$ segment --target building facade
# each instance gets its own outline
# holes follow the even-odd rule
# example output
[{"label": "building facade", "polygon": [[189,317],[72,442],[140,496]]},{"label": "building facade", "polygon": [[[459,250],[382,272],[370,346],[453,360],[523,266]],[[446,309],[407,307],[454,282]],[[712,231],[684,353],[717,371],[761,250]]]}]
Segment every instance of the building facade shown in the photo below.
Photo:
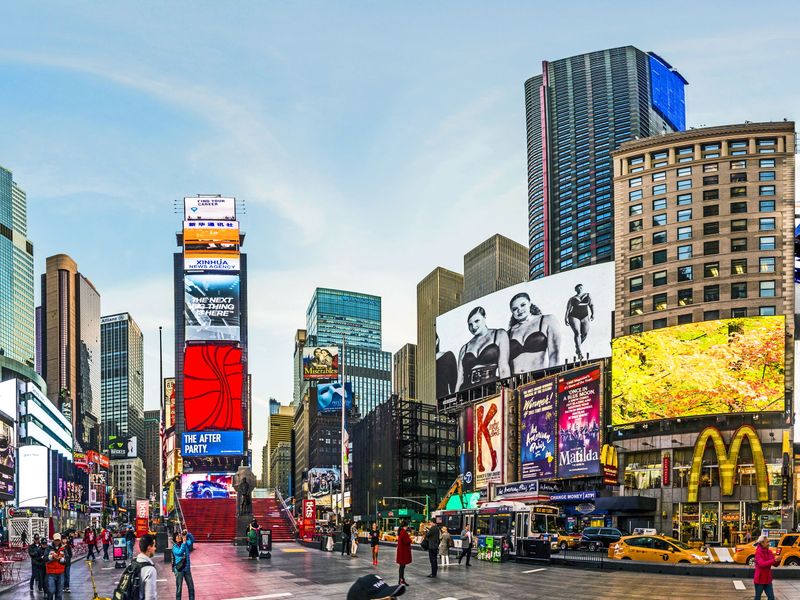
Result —
[{"label": "building facade", "polygon": [[684,79],[665,61],[653,53],[647,54],[630,45],[542,63],[542,74],[525,81],[528,173],[529,277],[534,279],[576,267],[613,260],[613,201],[611,152],[625,141],[685,129]]},{"label": "building facade", "polygon": [[436,383],[436,366],[437,348],[435,322],[437,317],[461,304],[464,288],[464,275],[438,267],[417,284],[417,358],[416,362],[417,396],[420,401],[426,404],[435,405],[437,400]]},{"label": "building facade", "polygon": [[120,505],[124,506],[129,510],[135,510],[136,500],[145,499],[149,498],[146,487],[146,477],[144,463],[139,457],[135,458],[118,460],[111,461],[112,474],[115,488],[116,488],[118,502],[120,493],[124,496],[124,503],[120,502]]},{"label": "building facade", "polygon": [[144,464],[146,478],[145,482],[147,494],[153,493],[157,493],[160,486],[161,444],[160,439],[161,411],[157,409],[155,410],[146,410],[143,414],[143,439],[139,443],[142,453],[141,457]]},{"label": "building facade", "polygon": [[27,204],[25,192],[14,182],[12,172],[0,167],[0,350],[3,355],[31,367],[35,367],[35,350],[33,244],[27,237]]},{"label": "building facade", "polygon": [[393,355],[393,393],[404,399],[417,399],[416,373],[416,344],[407,343]]},{"label": "building facade", "polygon": [[284,497],[290,496],[291,450],[291,444],[288,442],[280,442],[271,452],[269,461],[270,465],[270,478],[269,487],[273,489],[278,489]]},{"label": "building facade", "polygon": [[528,280],[528,251],[527,247],[499,234],[496,234],[474,248],[464,255],[464,289],[462,299],[464,303],[480,298],[491,293]]},{"label": "building facade", "polygon": [[138,325],[127,312],[101,317],[101,430],[104,450],[109,448],[109,437],[137,438],[137,456],[144,459],[144,362],[143,335]]},{"label": "building facade", "polygon": [[292,430],[294,418],[294,408],[290,406],[283,406],[275,400],[274,413],[272,402],[270,404],[270,411],[267,436],[267,443],[264,448],[263,455],[265,462],[262,466],[262,470],[264,485],[270,487],[275,487],[272,483],[271,466],[271,456],[274,449],[281,443],[291,444]]}]

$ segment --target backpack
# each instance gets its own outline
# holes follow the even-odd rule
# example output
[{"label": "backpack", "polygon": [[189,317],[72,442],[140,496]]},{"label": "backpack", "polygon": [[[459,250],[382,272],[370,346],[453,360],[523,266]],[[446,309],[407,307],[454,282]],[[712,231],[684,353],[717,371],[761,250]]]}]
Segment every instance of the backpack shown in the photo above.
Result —
[{"label": "backpack", "polygon": [[134,559],[131,564],[126,567],[121,576],[117,586],[112,596],[112,600],[140,600],[142,584],[141,572],[143,564]]}]

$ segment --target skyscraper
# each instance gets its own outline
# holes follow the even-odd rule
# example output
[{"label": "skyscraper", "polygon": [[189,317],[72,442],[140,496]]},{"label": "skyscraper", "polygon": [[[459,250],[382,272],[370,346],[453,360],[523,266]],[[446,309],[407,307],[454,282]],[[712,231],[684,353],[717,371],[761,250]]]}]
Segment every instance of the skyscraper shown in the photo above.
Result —
[{"label": "skyscraper", "polygon": [[464,289],[462,299],[464,303],[474,300],[491,293],[528,280],[528,249],[523,245],[499,234],[496,234],[474,248],[464,255]]},{"label": "skyscraper", "polygon": [[26,194],[13,180],[12,172],[0,167],[0,354],[10,358],[30,367],[34,367],[34,296],[33,245],[27,238],[27,213]]},{"label": "skyscraper", "polygon": [[416,385],[416,344],[405,344],[405,345],[393,355],[393,393],[398,395],[401,399],[416,399],[417,386]]},{"label": "skyscraper", "polygon": [[161,415],[159,409],[144,411],[143,430],[144,428],[143,439],[140,443],[140,448],[143,448],[143,458],[146,475],[146,493],[148,494],[155,492],[159,489],[160,481],[160,476],[159,472],[161,460],[160,423]]},{"label": "skyscraper", "polygon": [[529,273],[531,279],[581,266],[613,260],[613,178],[611,154],[622,142],[685,129],[684,87],[687,83],[678,72],[657,55],[629,46],[594,52],[542,64],[543,73],[526,81],[525,90],[528,160]]},{"label": "skyscraper", "polygon": [[137,436],[137,456],[143,457],[144,429],[144,384],[143,335],[138,325],[128,313],[123,313],[101,317],[101,427],[103,448],[108,449],[109,436],[128,437]]},{"label": "skyscraper", "polygon": [[417,349],[416,370],[418,399],[427,404],[436,404],[436,338],[435,323],[436,317],[460,305],[464,288],[464,275],[438,267],[417,284]]},{"label": "skyscraper", "polygon": [[59,254],[46,258],[46,270],[41,283],[43,325],[41,333],[42,357],[42,376],[47,381],[48,397],[72,423],[76,445],[85,450],[100,450],[99,423],[101,415],[101,391],[100,378],[101,360],[100,337],[100,295],[90,281],[80,273],[74,260],[67,255]]}]

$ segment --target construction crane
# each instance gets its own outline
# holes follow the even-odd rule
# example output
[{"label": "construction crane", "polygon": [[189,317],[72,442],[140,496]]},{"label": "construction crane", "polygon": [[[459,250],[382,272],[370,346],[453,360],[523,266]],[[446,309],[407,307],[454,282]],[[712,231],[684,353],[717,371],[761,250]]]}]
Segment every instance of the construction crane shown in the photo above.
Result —
[{"label": "construction crane", "polygon": [[445,509],[450,498],[457,493],[461,499],[462,507],[465,507],[465,501],[463,493],[463,482],[462,475],[459,475],[455,480],[439,504],[437,508],[440,511]]}]

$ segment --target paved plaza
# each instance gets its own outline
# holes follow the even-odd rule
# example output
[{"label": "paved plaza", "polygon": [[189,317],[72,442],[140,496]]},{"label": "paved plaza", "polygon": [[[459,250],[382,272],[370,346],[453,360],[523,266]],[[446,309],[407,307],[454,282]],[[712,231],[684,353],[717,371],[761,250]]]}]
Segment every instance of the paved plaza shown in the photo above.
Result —
[{"label": "paved plaza", "polygon": [[[509,563],[501,564],[474,563],[470,568],[455,565],[440,570],[439,578],[432,580],[424,577],[429,571],[426,553],[414,552],[414,561],[406,572],[410,587],[404,598],[426,600],[463,600],[521,598],[558,599],[562,598],[667,599],[748,599],[753,597],[752,581],[720,578],[708,578],[599,571]],[[376,573],[392,584],[397,581],[397,568],[394,562],[394,547],[382,547],[378,567],[372,567],[368,552],[362,552],[356,559],[290,544],[277,544],[271,560],[249,561],[244,549],[226,545],[199,545],[191,557],[197,600],[261,600],[284,598],[288,600],[323,599],[344,599],[351,583],[362,574]],[[84,560],[73,565],[71,594],[65,594],[66,599],[91,600],[92,594],[88,573]],[[97,591],[102,598],[110,596],[121,571],[102,561],[96,567]],[[158,560],[158,589],[161,600],[175,598],[174,578],[164,560]],[[800,599],[800,580],[774,582],[778,600]],[[0,598],[19,599],[44,598],[40,593],[30,593],[26,583],[0,594]]]}]

